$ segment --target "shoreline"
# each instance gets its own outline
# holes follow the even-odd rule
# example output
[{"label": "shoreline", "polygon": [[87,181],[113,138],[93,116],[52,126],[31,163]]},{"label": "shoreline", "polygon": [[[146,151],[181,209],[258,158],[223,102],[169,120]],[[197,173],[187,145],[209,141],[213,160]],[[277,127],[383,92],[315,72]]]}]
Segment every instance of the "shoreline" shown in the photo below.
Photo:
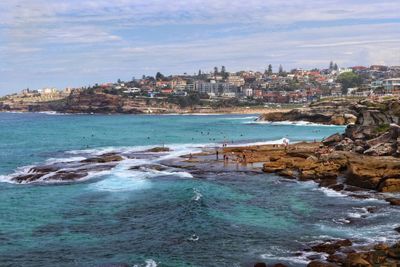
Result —
[{"label": "shoreline", "polygon": [[264,108],[266,109],[259,108],[251,109],[253,108],[247,109],[236,109],[228,110],[230,109],[224,110],[226,109],[218,110],[212,110],[208,112],[202,111],[197,111],[165,112],[154,112],[132,113],[119,113],[115,112],[109,113],[102,113],[98,112],[94,113],[86,113],[64,112],[60,112],[51,110],[47,111],[21,111],[17,110],[13,111],[13,110],[8,111],[4,110],[0,110],[0,113],[30,114],[36,114],[59,115],[257,115],[273,113],[278,111],[281,112],[287,112],[291,109],[274,109]]}]

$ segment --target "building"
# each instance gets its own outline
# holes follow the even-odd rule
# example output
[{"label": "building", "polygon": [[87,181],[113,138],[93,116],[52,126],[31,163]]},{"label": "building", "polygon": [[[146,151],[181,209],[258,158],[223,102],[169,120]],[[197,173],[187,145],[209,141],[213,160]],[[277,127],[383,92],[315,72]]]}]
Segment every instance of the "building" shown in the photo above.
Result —
[{"label": "building", "polygon": [[217,96],[227,96],[232,97],[232,95],[236,95],[237,91],[237,87],[233,86],[228,83],[217,82],[213,80],[209,81],[211,82],[197,81],[195,83],[195,90],[199,93],[207,94],[214,97]]},{"label": "building", "polygon": [[400,78],[393,78],[391,79],[387,79],[383,80],[382,85],[384,89],[387,94],[396,94],[400,93]]},{"label": "building", "polygon": [[251,88],[246,88],[244,91],[246,96],[248,97],[252,97],[253,95],[253,89]]},{"label": "building", "polygon": [[244,85],[245,83],[245,79],[239,76],[235,75],[231,76],[228,76],[226,81],[227,81],[228,84],[231,85],[238,87],[240,87]]}]

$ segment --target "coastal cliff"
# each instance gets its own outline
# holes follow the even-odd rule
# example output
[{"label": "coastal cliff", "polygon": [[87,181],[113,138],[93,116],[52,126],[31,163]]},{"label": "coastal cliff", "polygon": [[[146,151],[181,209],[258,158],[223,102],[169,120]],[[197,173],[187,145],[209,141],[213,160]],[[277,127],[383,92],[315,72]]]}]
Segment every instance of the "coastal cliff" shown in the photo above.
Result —
[{"label": "coastal cliff", "polygon": [[169,111],[179,109],[176,105],[170,103],[166,103],[152,99],[147,100],[123,97],[115,95],[99,92],[90,92],[84,91],[82,92],[72,93],[71,95],[63,99],[45,102],[4,102],[0,103],[0,111],[38,112],[51,111],[62,113],[77,113],[100,114],[116,113],[121,114],[161,113],[171,112]]},{"label": "coastal cliff", "polygon": [[350,100],[345,100],[337,99],[339,100],[324,101],[313,103],[307,107],[294,109],[287,112],[273,112],[266,114],[261,115],[258,119],[258,121],[268,121],[272,122],[285,121],[304,121],[323,124],[345,125],[350,124],[355,122],[357,118],[357,112],[354,108],[355,102]]}]

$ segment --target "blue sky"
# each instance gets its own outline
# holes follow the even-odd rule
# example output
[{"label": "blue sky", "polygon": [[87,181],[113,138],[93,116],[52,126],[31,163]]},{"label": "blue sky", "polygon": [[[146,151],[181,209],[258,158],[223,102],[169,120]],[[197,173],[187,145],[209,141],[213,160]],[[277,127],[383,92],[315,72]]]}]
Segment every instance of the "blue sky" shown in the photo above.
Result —
[{"label": "blue sky", "polygon": [[146,74],[153,75],[158,71],[168,74],[196,73],[199,69],[210,71],[215,66],[225,65],[228,71],[247,70],[262,70],[270,63],[276,69],[280,63],[286,69],[297,67],[307,68],[327,66],[332,59],[341,66],[380,64],[400,65],[400,2],[396,0],[293,0],[289,1],[271,0],[201,0],[183,1],[149,0],[0,0],[0,95],[18,91],[24,88],[36,89],[50,86],[59,88],[81,86],[121,79],[126,80]]}]

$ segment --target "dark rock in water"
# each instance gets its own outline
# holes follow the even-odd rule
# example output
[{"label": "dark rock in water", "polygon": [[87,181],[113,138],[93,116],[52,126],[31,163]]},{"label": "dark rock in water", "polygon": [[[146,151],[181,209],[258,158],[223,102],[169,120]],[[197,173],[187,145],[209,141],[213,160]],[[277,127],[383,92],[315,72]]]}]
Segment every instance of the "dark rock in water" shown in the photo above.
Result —
[{"label": "dark rock in water", "polygon": [[273,267],[287,267],[287,265],[281,263],[277,263],[275,264],[271,264],[268,266]]},{"label": "dark rock in water", "polygon": [[20,175],[11,179],[14,181],[20,183],[27,182],[31,182],[35,181],[39,179],[46,174],[29,174],[27,175]]},{"label": "dark rock in water", "polygon": [[319,261],[312,261],[306,266],[309,267],[335,267],[338,266],[332,263],[330,263]]},{"label": "dark rock in water", "polygon": [[313,246],[312,245],[312,250],[318,252],[322,253],[321,252],[329,254],[334,254],[339,248],[343,247],[347,247],[352,245],[352,243],[350,240],[346,239],[343,240],[331,241],[330,241]]},{"label": "dark rock in water", "polygon": [[312,260],[321,260],[322,258],[323,257],[319,254],[311,254],[313,255],[309,255],[308,254],[307,259],[314,261]]},{"label": "dark rock in water", "polygon": [[396,227],[394,230],[399,233],[400,233],[400,227]]},{"label": "dark rock in water", "polygon": [[167,152],[171,151],[170,148],[166,147],[155,147],[153,148],[152,148],[148,150],[145,151],[147,152]]},{"label": "dark rock in water", "polygon": [[144,164],[146,165],[135,166],[128,168],[131,170],[139,170],[145,168],[145,169],[149,169],[159,171],[164,171],[168,169],[166,166],[155,164]]},{"label": "dark rock in water", "polygon": [[328,186],[328,188],[336,191],[340,191],[344,190],[345,186],[344,184],[336,184]]},{"label": "dark rock in water", "polygon": [[342,265],[345,263],[346,259],[346,255],[342,253],[334,253],[336,254],[329,255],[327,259],[327,261],[334,263],[336,263]]},{"label": "dark rock in water", "polygon": [[111,162],[122,161],[123,159],[124,158],[119,155],[113,154],[105,154],[98,157],[90,158],[80,161],[83,163],[106,163]]},{"label": "dark rock in water", "polygon": [[255,267],[267,267],[267,264],[263,262],[257,262],[259,263],[255,263],[254,266]]},{"label": "dark rock in water", "polygon": [[43,166],[36,166],[31,168],[28,172],[31,173],[48,173],[57,171],[59,169],[55,166],[50,165],[47,165]]},{"label": "dark rock in water", "polygon": [[132,266],[126,263],[106,263],[104,264],[96,265],[96,267],[129,267]]},{"label": "dark rock in water", "polygon": [[384,199],[392,205],[399,206],[400,206],[400,198],[386,198],[388,199]]},{"label": "dark rock in water", "polygon": [[71,180],[76,180],[84,177],[88,175],[88,173],[86,172],[70,172],[62,171],[55,173],[55,174],[45,180],[64,180],[62,181]]},{"label": "dark rock in water", "polygon": [[374,206],[369,206],[371,207],[367,207],[367,211],[370,213],[375,213],[378,209],[378,208]]}]

